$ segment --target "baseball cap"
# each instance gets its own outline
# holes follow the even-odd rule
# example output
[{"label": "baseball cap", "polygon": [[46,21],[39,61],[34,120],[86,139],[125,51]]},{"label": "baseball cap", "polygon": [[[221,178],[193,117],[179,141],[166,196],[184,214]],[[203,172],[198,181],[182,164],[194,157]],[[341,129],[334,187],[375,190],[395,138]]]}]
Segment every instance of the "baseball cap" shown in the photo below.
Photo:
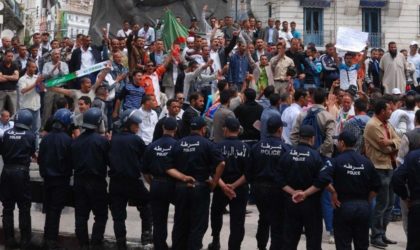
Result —
[{"label": "baseball cap", "polygon": [[177,127],[177,122],[175,118],[171,117],[167,117],[164,121],[163,124],[163,128],[167,130],[175,130]]},{"label": "baseball cap", "polygon": [[273,133],[274,133],[281,127],[287,126],[282,122],[282,121],[280,117],[276,116],[273,116],[269,118],[267,122],[267,131],[272,134]]},{"label": "baseball cap", "polygon": [[191,130],[198,130],[206,126],[206,124],[205,120],[201,117],[194,117],[191,122]]},{"label": "baseball cap", "polygon": [[333,139],[338,139],[338,141],[342,141],[346,144],[345,145],[350,147],[355,145],[357,141],[357,138],[355,134],[350,131],[346,130],[345,130],[342,132],[337,136],[333,136]]},{"label": "baseball cap", "polygon": [[313,127],[309,125],[304,125],[300,127],[299,134],[300,137],[306,138],[310,137],[315,136],[315,131]]},{"label": "baseball cap", "polygon": [[412,41],[410,44],[410,46],[418,46],[418,45],[417,41]]},{"label": "baseball cap", "polygon": [[228,130],[233,131],[238,131],[240,128],[240,123],[238,119],[232,117],[228,117],[225,121],[225,123],[224,128],[225,126]]},{"label": "baseball cap", "polygon": [[401,93],[400,89],[398,88],[393,88],[392,90],[392,94],[395,95],[400,95]]}]

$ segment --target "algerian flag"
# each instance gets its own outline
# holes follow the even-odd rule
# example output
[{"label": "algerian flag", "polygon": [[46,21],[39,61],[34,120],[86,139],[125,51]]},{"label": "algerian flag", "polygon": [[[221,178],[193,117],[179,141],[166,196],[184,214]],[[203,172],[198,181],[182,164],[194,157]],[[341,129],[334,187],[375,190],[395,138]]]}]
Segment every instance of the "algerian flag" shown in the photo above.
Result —
[{"label": "algerian flag", "polygon": [[177,41],[182,44],[186,42],[186,38],[188,37],[189,33],[187,28],[178,22],[173,14],[170,10],[165,11],[164,22],[164,27],[162,33],[162,40],[164,41],[165,49],[170,50],[174,41]]},{"label": "algerian flag", "polygon": [[98,63],[88,68],[71,73],[68,74],[60,77],[50,79],[46,81],[44,85],[48,88],[58,86],[76,78],[82,77],[101,70],[105,68],[106,68],[107,64],[110,64],[110,61],[103,61],[105,62]]}]

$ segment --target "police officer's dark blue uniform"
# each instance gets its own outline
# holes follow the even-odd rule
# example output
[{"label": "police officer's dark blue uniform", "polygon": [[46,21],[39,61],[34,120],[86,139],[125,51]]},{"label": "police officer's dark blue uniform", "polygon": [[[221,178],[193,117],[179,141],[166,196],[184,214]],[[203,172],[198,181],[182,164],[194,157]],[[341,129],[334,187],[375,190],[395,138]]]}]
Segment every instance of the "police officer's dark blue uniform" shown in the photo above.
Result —
[{"label": "police officer's dark blue uniform", "polygon": [[109,194],[110,192],[110,206],[111,212],[114,222],[114,231],[117,241],[118,249],[126,249],[126,232],[125,221],[127,217],[126,207],[129,200],[133,202],[136,206],[140,206],[144,209],[141,211],[142,227],[142,243],[146,245],[144,233],[151,234],[152,226],[150,206],[149,205],[150,195],[143,182],[140,178],[141,174],[142,157],[146,148],[145,144],[141,138],[135,134],[138,132],[141,115],[138,110],[133,109],[129,109],[124,111],[121,117],[122,131],[113,135],[109,152],[110,169],[109,173],[110,179]]},{"label": "police officer's dark blue uniform", "polygon": [[[332,195],[332,199],[335,206],[333,223],[334,229],[334,237],[337,250],[345,250],[352,249],[351,245],[352,239],[354,244],[354,248],[358,250],[367,250],[369,246],[369,235],[370,201],[379,190],[381,185],[381,181],[379,176],[370,160],[358,153],[353,148],[357,141],[356,136],[350,132],[344,131],[338,136],[338,148],[341,153],[333,159],[326,161],[325,165],[321,171],[318,180],[315,185],[304,191],[304,199],[309,194],[314,193],[332,183],[328,188]],[[295,197],[295,201],[300,199]]]},{"label": "police officer's dark blue uniform", "polygon": [[300,137],[298,145],[291,148],[281,159],[281,186],[286,193],[285,204],[284,229],[283,234],[284,243],[283,250],[292,250],[297,248],[303,228],[305,228],[305,232],[307,244],[307,248],[313,250],[321,250],[322,234],[322,222],[321,197],[319,192],[306,200],[298,204],[294,203],[291,196],[298,190],[305,190],[314,184],[318,177],[319,172],[324,165],[319,152],[312,147],[315,134],[315,130],[311,126],[305,125],[300,127],[299,135]]},{"label": "police officer's dark blue uniform", "polygon": [[225,122],[225,135],[226,139],[217,144],[218,151],[219,149],[224,156],[226,167],[219,182],[219,186],[215,188],[211,208],[211,224],[213,241],[209,246],[209,250],[216,250],[220,249],[220,232],[222,228],[223,220],[223,213],[228,203],[230,210],[230,235],[228,245],[228,250],[240,250],[245,232],[244,226],[247,202],[249,189],[244,175],[245,169],[249,168],[250,164],[250,150],[249,146],[238,139],[240,128],[240,122],[235,118],[227,118]]},{"label": "police officer's dark blue uniform", "polygon": [[280,179],[279,177],[281,164],[280,160],[282,156],[290,147],[281,140],[281,133],[283,124],[280,118],[276,117],[271,117],[267,122],[267,129],[270,135],[269,137],[260,141],[251,148],[251,167],[245,173],[246,178],[251,184],[256,204],[260,214],[259,217],[257,234],[256,236],[258,249],[265,249],[271,232],[271,244],[270,249],[274,250],[281,249],[282,245],[283,203],[283,192],[280,185]]},{"label": "police officer's dark blue uniform", "polygon": [[174,136],[177,130],[177,121],[171,117],[167,117],[162,124],[163,134],[159,139],[148,145],[143,160],[143,167],[142,171],[149,180],[151,179],[150,184],[151,205],[153,218],[153,242],[155,250],[167,250],[168,246],[166,242],[167,234],[167,223],[168,219],[169,205],[173,203],[175,186],[175,180],[166,173],[166,171],[170,166],[171,162],[169,159],[168,155],[176,143]]},{"label": "police officer's dark blue uniform", "polygon": [[[167,170],[168,174],[179,180],[176,184],[175,197],[175,212],[173,232],[172,235],[172,250],[197,250],[202,248],[202,240],[208,226],[210,195],[210,190],[216,186],[223,171],[224,165],[223,157],[212,142],[203,137],[206,131],[206,124],[203,118],[199,117],[194,117],[191,123],[191,134],[178,141],[171,152],[170,156],[174,161],[170,169]],[[209,177],[213,175],[213,179],[209,182]]]},{"label": "police officer's dark blue uniform", "polygon": [[91,242],[93,249],[102,249],[103,239],[106,224],[108,216],[108,200],[106,176],[107,174],[109,143],[106,138],[96,132],[102,121],[102,113],[100,109],[96,108],[91,108],[83,114],[83,126],[86,130],[79,137],[74,140],[71,147],[72,161],[74,172],[74,186],[75,206],[76,228],[76,235],[82,249],[89,249],[88,221],[91,210],[93,212],[95,221],[93,225]]},{"label": "police officer's dark blue uniform", "polygon": [[420,249],[420,210],[420,149],[416,149],[408,153],[404,160],[404,163],[396,169],[393,175],[392,182],[394,191],[402,200],[406,202],[409,208],[408,213],[407,238],[407,250],[415,250]]},{"label": "police officer's dark blue uniform", "polygon": [[46,214],[44,229],[44,241],[45,249],[53,249],[55,250],[62,249],[57,246],[57,240],[59,229],[60,218],[62,210],[70,197],[70,177],[72,176],[71,153],[71,149],[72,139],[66,132],[72,121],[71,112],[67,109],[62,108],[56,111],[53,117],[52,131],[43,138],[40,144],[38,160],[40,174],[44,181],[44,207]]},{"label": "police officer's dark blue uniform", "polygon": [[17,203],[19,210],[19,225],[21,237],[21,249],[30,249],[31,233],[31,217],[30,213],[31,205],[31,199],[29,169],[31,158],[35,152],[36,137],[34,133],[30,131],[33,118],[31,113],[27,110],[19,110],[15,116],[15,123],[14,128],[5,131],[0,150],[4,163],[3,171],[1,175],[0,184],[0,195],[3,206],[3,227],[6,247],[16,247],[17,243],[14,237],[14,226],[13,211]]}]

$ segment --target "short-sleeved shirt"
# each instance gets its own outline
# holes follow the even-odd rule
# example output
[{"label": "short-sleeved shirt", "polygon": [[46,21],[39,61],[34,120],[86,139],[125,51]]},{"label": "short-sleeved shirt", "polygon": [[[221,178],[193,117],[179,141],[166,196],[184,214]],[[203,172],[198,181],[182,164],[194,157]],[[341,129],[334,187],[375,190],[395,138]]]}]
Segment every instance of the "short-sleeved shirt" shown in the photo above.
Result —
[{"label": "short-sleeved shirt", "polygon": [[360,65],[358,64],[354,64],[350,66],[345,65],[347,64],[342,63],[339,67],[340,75],[340,89],[345,90],[349,89],[350,85],[355,85],[357,88],[357,73],[360,67]]},{"label": "short-sleeved shirt", "polygon": [[[0,71],[2,74],[3,75],[13,75],[15,71],[18,71],[18,68],[13,62],[10,67],[6,67],[4,64],[4,62],[0,62]],[[0,91],[5,90],[16,90],[17,88],[17,81],[8,81],[0,84]]]}]

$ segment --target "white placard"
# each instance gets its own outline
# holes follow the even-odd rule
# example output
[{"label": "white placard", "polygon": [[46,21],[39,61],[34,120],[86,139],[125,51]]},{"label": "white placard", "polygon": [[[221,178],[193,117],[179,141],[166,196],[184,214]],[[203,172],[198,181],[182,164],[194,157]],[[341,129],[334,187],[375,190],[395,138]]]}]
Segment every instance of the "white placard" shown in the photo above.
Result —
[{"label": "white placard", "polygon": [[0,15],[0,24],[4,24],[2,23],[4,22],[3,15]]},{"label": "white placard", "polygon": [[363,51],[367,44],[369,35],[367,32],[363,32],[353,29],[346,27],[340,27],[338,28],[337,37],[336,48],[346,51],[357,52]]}]

